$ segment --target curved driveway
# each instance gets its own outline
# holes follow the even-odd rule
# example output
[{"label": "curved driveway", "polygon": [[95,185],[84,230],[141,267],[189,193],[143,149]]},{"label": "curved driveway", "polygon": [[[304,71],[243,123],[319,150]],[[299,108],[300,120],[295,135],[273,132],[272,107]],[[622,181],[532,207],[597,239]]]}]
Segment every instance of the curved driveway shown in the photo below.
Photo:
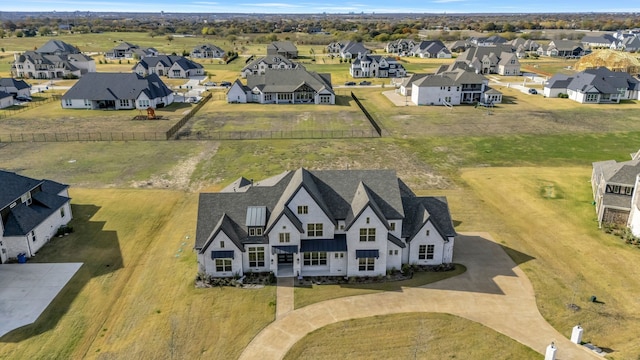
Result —
[{"label": "curved driveway", "polygon": [[557,359],[602,359],[597,355],[583,347],[574,344],[548,324],[540,314],[536,305],[534,292],[529,280],[499,245],[492,241],[488,233],[460,235],[456,240],[454,261],[465,265],[468,269],[464,274],[418,288],[404,288],[399,292],[387,292],[334,299],[314,304],[282,314],[255,337],[241,354],[240,359],[282,359],[293,345],[310,332],[330,324],[351,319],[390,314],[410,312],[436,312],[453,314],[485,325],[543,354],[547,346],[554,340],[557,347]]}]

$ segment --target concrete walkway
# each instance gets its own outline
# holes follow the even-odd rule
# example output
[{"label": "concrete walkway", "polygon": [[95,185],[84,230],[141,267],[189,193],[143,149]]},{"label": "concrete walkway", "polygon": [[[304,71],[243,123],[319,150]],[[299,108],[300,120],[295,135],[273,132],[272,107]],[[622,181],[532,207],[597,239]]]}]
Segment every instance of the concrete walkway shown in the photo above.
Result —
[{"label": "concrete walkway", "polygon": [[278,277],[277,280],[277,289],[276,316],[276,320],[281,318],[288,313],[294,310],[294,277]]},{"label": "concrete walkway", "polygon": [[0,264],[0,337],[17,328],[34,323],[79,269],[83,263],[28,263],[24,264]]},{"label": "concrete walkway", "polygon": [[529,280],[499,245],[492,241],[488,234],[463,234],[456,241],[454,262],[463,264],[468,268],[464,274],[419,288],[405,288],[400,292],[387,292],[334,299],[314,304],[277,316],[276,320],[261,331],[244,350],[239,359],[282,359],[292,346],[310,332],[330,324],[351,319],[408,312],[436,312],[453,314],[485,325],[543,354],[547,346],[553,341],[558,348],[556,360],[581,359],[602,359],[585,348],[572,343],[547,323],[538,311],[532,286]]}]

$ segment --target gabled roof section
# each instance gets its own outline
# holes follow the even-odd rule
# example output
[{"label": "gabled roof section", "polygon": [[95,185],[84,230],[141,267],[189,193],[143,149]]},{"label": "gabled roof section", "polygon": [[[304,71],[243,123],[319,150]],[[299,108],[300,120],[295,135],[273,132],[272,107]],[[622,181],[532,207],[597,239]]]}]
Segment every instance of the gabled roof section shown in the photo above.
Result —
[{"label": "gabled roof section", "polygon": [[37,49],[36,52],[42,54],[72,54],[79,53],[78,49],[75,47],[60,40],[49,40],[49,41]]},{"label": "gabled roof section", "polygon": [[222,216],[219,220],[204,243],[201,248],[197,248],[198,244],[196,242],[196,249],[198,249],[200,254],[204,253],[204,252],[221,231],[232,241],[237,248],[244,252],[244,246],[242,240],[243,237],[246,237],[246,232],[242,229],[224,212]]},{"label": "gabled roof section", "polygon": [[1,78],[0,81],[0,87],[14,87],[18,90],[27,89],[25,88],[30,88],[30,85],[25,82],[24,80],[20,80],[12,78]]},{"label": "gabled roof section", "polygon": [[414,215],[405,219],[403,223],[402,237],[406,238],[409,243],[428,221],[431,221],[434,227],[445,240],[456,235],[453,225],[447,202],[445,197],[416,197],[408,196],[403,198],[403,202],[405,206],[405,211],[411,211]]},{"label": "gabled roof section", "polygon": [[292,69],[266,69],[264,74],[253,74],[247,75],[247,87],[251,89],[256,87],[260,88],[262,92],[267,93],[288,92],[292,92],[299,88],[300,84],[304,83],[317,92],[325,89],[332,93],[333,91],[329,74],[320,74],[313,72],[309,72],[305,69],[300,67]]},{"label": "gabled roof section", "polygon": [[135,99],[143,92],[151,99],[167,96],[173,92],[161,81],[157,74],[151,74],[146,77],[133,73],[107,73],[91,72],[86,74],[70,89],[63,95],[62,99],[85,99],[97,101],[102,100]]},{"label": "gabled roof section", "polygon": [[0,170],[0,209],[1,209],[9,205],[26,193],[42,184],[43,180],[38,180],[20,175],[9,171]]},{"label": "gabled roof section", "polygon": [[367,207],[370,207],[387,228],[389,228],[388,221],[377,204],[374,198],[374,194],[367,187],[363,182],[360,182],[353,197],[350,210],[345,220],[345,230],[348,230],[354,222]]}]

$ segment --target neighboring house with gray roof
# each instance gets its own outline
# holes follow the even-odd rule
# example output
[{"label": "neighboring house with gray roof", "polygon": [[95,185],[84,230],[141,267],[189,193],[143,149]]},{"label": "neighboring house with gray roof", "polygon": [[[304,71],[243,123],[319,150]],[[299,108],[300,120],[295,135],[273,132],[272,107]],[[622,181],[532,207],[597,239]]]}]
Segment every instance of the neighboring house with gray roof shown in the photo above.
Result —
[{"label": "neighboring house with gray roof", "polygon": [[615,42],[611,44],[610,48],[616,50],[624,51],[629,52],[636,52],[640,51],[640,36],[628,36],[620,40],[616,40]]},{"label": "neighboring house with gray roof", "polygon": [[143,58],[133,67],[133,71],[138,74],[144,76],[152,74],[156,74],[160,76],[166,76],[170,78],[188,78],[194,76],[199,76],[204,75],[204,69],[202,65],[186,58],[182,56],[170,55],[159,55],[157,56],[150,56]]},{"label": "neighboring house with gray roof", "polygon": [[160,53],[154,48],[141,48],[140,46],[126,42],[122,42],[122,43],[105,53],[105,57],[109,59],[141,59],[148,56],[156,56]]},{"label": "neighboring house with gray roof", "polygon": [[298,63],[292,61],[286,58],[279,55],[270,55],[256,59],[255,59],[245,66],[241,71],[241,75],[244,79],[249,75],[257,75],[264,74],[267,69],[293,69],[298,67]]},{"label": "neighboring house with gray roof", "polygon": [[593,49],[600,48],[610,48],[611,44],[615,42],[616,38],[610,34],[602,34],[604,35],[592,36],[587,35],[583,37],[580,41],[584,48],[589,48]]},{"label": "neighboring house with gray roof", "polygon": [[346,59],[353,59],[358,57],[358,56],[371,53],[372,52],[368,49],[360,42],[349,41],[342,45],[341,46],[338,52],[341,58]]},{"label": "neighboring house with gray roof", "polygon": [[496,35],[491,35],[493,36],[485,37],[472,37],[468,40],[470,44],[477,46],[483,47],[486,46],[492,46],[504,44],[508,43],[509,40],[500,36]]},{"label": "neighboring house with gray roof", "polygon": [[424,58],[451,58],[452,54],[440,40],[431,40],[429,41],[422,41],[416,44],[409,52],[409,56]]},{"label": "neighboring house with gray roof", "polygon": [[268,45],[267,46],[267,55],[270,55],[284,57],[288,59],[294,59],[298,57],[298,50],[294,43],[290,41],[275,41]]},{"label": "neighboring house with gray roof", "polygon": [[0,78],[0,91],[2,91],[11,94],[14,98],[17,96],[31,96],[31,86],[23,80],[11,78]]},{"label": "neighboring house with gray roof", "polygon": [[578,58],[585,55],[585,49],[583,45],[579,41],[567,40],[553,40],[546,46],[540,46],[537,51],[538,55],[543,55],[553,57]]},{"label": "neighboring house with gray roof", "polygon": [[402,56],[406,55],[411,50],[415,47],[416,43],[413,39],[398,39],[387,43],[384,50],[388,53],[395,54]]},{"label": "neighboring house with gray roof", "polygon": [[0,220],[0,263],[5,263],[8,259],[17,258],[19,253],[31,257],[54,236],[60,227],[67,225],[72,218],[68,186],[49,180],[39,180],[27,177],[8,171],[0,170]]},{"label": "neighboring house with gray roof", "polygon": [[335,104],[335,93],[332,87],[330,74],[321,74],[307,71],[304,67],[300,66],[294,69],[266,69],[263,74],[247,75],[247,85],[243,85],[239,79],[234,82],[227,93],[227,99],[229,103],[250,103],[273,104]]},{"label": "neighboring house with gray roof", "polygon": [[63,78],[78,78],[87,73],[96,71],[95,61],[90,57],[80,53],[78,49],[68,44],[58,40],[51,40],[35,51],[27,51],[21,54],[19,53],[14,54],[14,62],[11,68],[11,72],[14,77],[19,78],[52,79]]},{"label": "neighboring house with gray roof", "polygon": [[488,79],[467,66],[460,66],[454,63],[448,66],[444,65],[434,74],[423,76],[414,76],[416,80],[406,84],[405,87],[410,85],[411,89],[410,94],[412,102],[417,105],[445,105],[449,106],[465,104],[481,103],[492,104],[502,103],[502,95],[499,91],[489,88],[488,83]]},{"label": "neighboring house with gray roof", "polygon": [[625,72],[614,72],[605,67],[601,67],[594,69],[588,69],[572,76],[568,76],[561,74],[556,74],[545,84],[543,92],[546,97],[556,97],[561,93],[566,93],[570,99],[580,103],[605,104],[618,103],[622,100],[640,100],[640,81],[629,74]]},{"label": "neighboring house with gray roof", "polygon": [[402,64],[393,57],[386,57],[379,55],[372,55],[360,53],[356,59],[351,63],[350,70],[350,75],[355,78],[367,78],[371,77],[376,78],[389,78],[402,77],[406,75],[406,71]]},{"label": "neighboring house with gray roof", "polygon": [[[606,223],[628,226],[630,213],[632,206],[632,200],[636,198],[635,194],[638,182],[638,176],[640,173],[640,151],[632,155],[632,159],[628,161],[620,162],[613,160],[600,161],[592,164],[593,168],[591,180],[592,189],[599,228]],[[635,222],[639,222],[638,213],[635,217]]]},{"label": "neighboring house with gray roof", "polygon": [[202,44],[204,45],[199,45],[193,48],[190,54],[191,58],[224,58],[226,52],[218,46],[210,44]]},{"label": "neighboring house with gray roof", "polygon": [[250,272],[272,272],[277,276],[384,276],[389,269],[401,269],[403,264],[438,265],[452,262],[455,233],[446,198],[416,196],[393,170],[310,170],[299,168],[260,182],[240,179],[218,193],[200,193],[195,248],[198,254],[199,271],[215,277],[230,277]]},{"label": "neighboring house with gray roof", "polygon": [[135,73],[91,73],[81,79],[61,97],[62,107],[69,109],[112,109],[116,110],[125,109],[136,109],[159,108],[170,105],[174,101],[173,93],[162,81],[157,74],[151,74],[146,77]]},{"label": "neighboring house with gray roof", "polygon": [[477,73],[484,74],[515,75],[521,75],[520,68],[520,64],[517,57],[513,51],[511,45],[500,45],[496,46],[473,46],[469,48],[456,59],[456,62],[463,62],[474,68]]}]

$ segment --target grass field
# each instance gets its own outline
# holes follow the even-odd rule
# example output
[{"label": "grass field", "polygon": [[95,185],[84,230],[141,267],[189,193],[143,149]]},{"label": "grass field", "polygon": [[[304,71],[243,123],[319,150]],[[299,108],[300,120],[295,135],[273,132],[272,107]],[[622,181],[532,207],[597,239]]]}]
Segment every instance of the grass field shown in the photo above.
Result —
[{"label": "grass field", "polygon": [[[45,262],[84,262],[83,267],[34,325],[22,328],[3,337],[0,358],[30,359],[77,359],[81,358],[96,359],[129,358],[147,359],[172,358],[235,358],[257,332],[274,318],[275,287],[252,290],[244,290],[232,288],[196,289],[193,285],[196,263],[195,254],[191,252],[197,207],[197,195],[178,191],[138,190],[88,190],[75,188],[71,192],[75,232],[44,247],[32,261]],[[248,313],[252,316],[233,316]]]},{"label": "grass field", "polygon": [[342,322],[330,325],[309,334],[299,342],[287,353],[286,360],[303,359],[334,359],[338,358],[359,359],[520,359],[543,359],[542,355],[519,343],[505,336],[474,322],[447,314],[408,313],[385,316],[379,316]]},{"label": "grass field", "polygon": [[[610,359],[637,359],[640,355],[636,332],[640,311],[639,250],[597,230],[589,185],[590,163],[607,159],[627,160],[640,144],[640,126],[637,101],[614,105],[581,105],[565,99],[546,99],[502,87],[506,102],[488,112],[464,105],[456,108],[392,106],[380,88],[338,88],[340,97],[355,92],[389,135],[379,139],[337,140],[277,140],[205,142],[101,142],[0,144],[0,167],[29,176],[54,179],[71,185],[77,232],[67,238],[57,239],[38,254],[37,261],[85,261],[85,265],[37,323],[3,337],[0,358],[236,358],[253,336],[274,318],[274,288],[249,292],[235,289],[193,289],[192,281],[196,271],[195,255],[191,253],[196,213],[196,193],[178,190],[217,190],[241,176],[260,179],[302,166],[312,169],[395,168],[404,181],[420,195],[447,195],[458,231],[487,231],[500,242],[517,251],[510,254],[518,262],[519,253],[534,258],[520,265],[534,284],[540,313],[566,337],[577,322],[585,328],[585,340],[614,351]],[[510,358],[540,358],[479,324],[456,318],[411,314],[408,319],[395,317],[367,319],[320,330],[291,351],[290,357],[354,356],[349,352],[362,339],[377,339],[368,345],[390,344],[390,337],[402,346],[377,350],[428,358],[429,351],[461,358],[483,359],[497,354],[518,354]],[[352,104],[333,107],[243,107],[241,116],[219,91],[193,122],[193,129],[240,129],[281,126],[315,127],[327,118],[328,126],[349,127],[338,120],[356,117]],[[87,130],[119,128],[161,129],[173,121],[131,121],[135,112],[67,111],[46,105],[0,121],[0,132],[45,129]],[[112,34],[58,37],[87,51],[105,51],[122,40],[173,51],[204,42],[202,38],[176,38],[172,43],[143,34]],[[298,306],[325,299],[381,289],[296,289]],[[228,65],[204,64],[213,81],[234,80],[245,62],[241,58]],[[338,63],[318,64],[318,58],[308,69],[333,72],[336,85],[347,80],[348,67]],[[6,51],[42,45],[48,38],[2,39]],[[524,61],[544,71],[562,70],[567,64],[548,60]],[[404,65],[412,69],[436,68],[438,62],[412,59]],[[244,55],[260,51],[260,45],[239,45]],[[0,72],[7,68],[8,54],[2,54]],[[125,64],[102,64],[103,68],[123,69]],[[567,309],[570,301],[580,306],[580,312]],[[169,119],[187,109],[177,105]],[[416,346],[417,334],[429,335],[418,339],[428,347]],[[603,304],[587,302],[595,294]],[[332,334],[344,330],[344,342]],[[324,355],[325,348],[342,350]],[[275,121],[271,111],[281,113]],[[349,126],[361,126],[354,119]]]}]

